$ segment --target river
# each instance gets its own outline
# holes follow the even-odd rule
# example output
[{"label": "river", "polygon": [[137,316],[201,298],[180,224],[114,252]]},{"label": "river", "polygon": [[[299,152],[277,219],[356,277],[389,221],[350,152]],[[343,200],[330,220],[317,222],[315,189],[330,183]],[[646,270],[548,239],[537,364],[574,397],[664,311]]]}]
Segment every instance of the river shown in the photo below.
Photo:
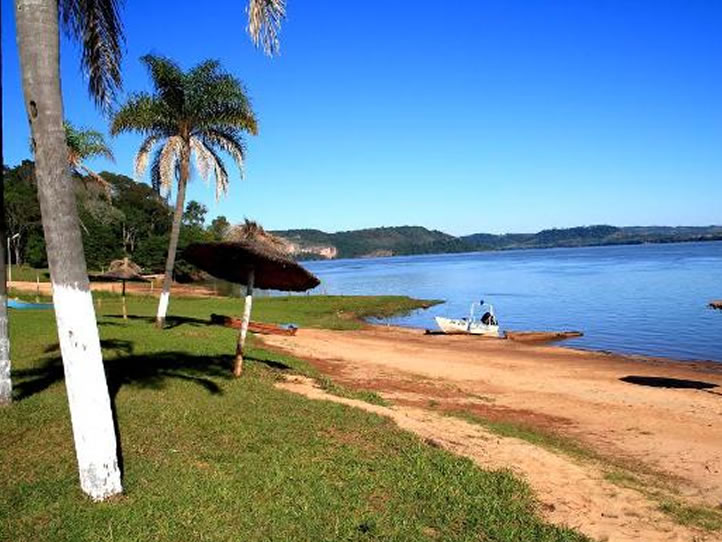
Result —
[{"label": "river", "polygon": [[691,243],[525,250],[306,262],[305,266],[320,277],[323,283],[313,293],[357,295],[398,294],[427,299],[440,299],[446,302],[430,309],[383,321],[397,325],[435,329],[433,317],[437,315],[460,317],[468,315],[470,302],[482,299],[493,304],[502,330],[581,330],[585,336],[562,342],[566,346],[689,360],[708,360],[722,362],[722,312],[708,308],[709,300],[722,298],[722,242]]}]

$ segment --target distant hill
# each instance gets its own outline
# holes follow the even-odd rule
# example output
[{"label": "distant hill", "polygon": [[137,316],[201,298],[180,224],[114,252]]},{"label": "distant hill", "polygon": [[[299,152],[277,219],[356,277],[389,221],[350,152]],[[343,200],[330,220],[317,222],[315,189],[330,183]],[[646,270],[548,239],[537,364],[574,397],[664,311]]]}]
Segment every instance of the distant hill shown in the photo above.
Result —
[{"label": "distant hill", "polygon": [[272,232],[287,240],[291,251],[297,259],[380,257],[382,256],[503,250],[531,248],[573,247],[607,245],[722,240],[722,226],[690,227],[667,227],[663,226],[617,227],[606,225],[595,225],[562,229],[549,229],[534,233],[515,233],[498,235],[485,233],[456,237],[437,230],[431,230],[417,226],[385,227],[332,233],[309,229],[282,230]]}]

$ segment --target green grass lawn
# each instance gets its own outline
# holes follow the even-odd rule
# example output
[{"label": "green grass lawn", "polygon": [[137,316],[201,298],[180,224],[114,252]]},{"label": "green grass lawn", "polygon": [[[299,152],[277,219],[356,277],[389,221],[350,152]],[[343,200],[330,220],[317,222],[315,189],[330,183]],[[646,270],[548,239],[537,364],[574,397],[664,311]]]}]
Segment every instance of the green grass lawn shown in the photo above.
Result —
[{"label": "green grass lawn", "polygon": [[[80,493],[52,311],[12,311],[11,325],[16,403],[0,412],[0,540],[27,541],[307,541],[568,541],[587,540],[571,530],[548,525],[539,519],[528,487],[508,472],[487,472],[465,460],[430,446],[381,417],[333,403],[313,401],[272,387],[285,373],[310,371],[304,362],[256,348],[248,349],[245,375],[236,381],[229,377],[236,331],[205,324],[210,313],[239,314],[243,303],[236,299],[172,299],[168,330],[157,331],[151,322],[156,300],[129,297],[129,310],[134,319],[118,319],[119,299],[103,295],[99,320],[110,390],[117,412],[121,437],[125,495],[106,503],[92,504]],[[419,306],[408,298],[291,297],[257,299],[253,319],[346,329],[359,324],[349,316],[385,315]]]},{"label": "green grass lawn", "polygon": [[12,264],[12,281],[23,281],[34,282],[39,278],[40,282],[49,282],[49,271],[47,268],[43,269],[36,269],[26,265],[18,265]]}]

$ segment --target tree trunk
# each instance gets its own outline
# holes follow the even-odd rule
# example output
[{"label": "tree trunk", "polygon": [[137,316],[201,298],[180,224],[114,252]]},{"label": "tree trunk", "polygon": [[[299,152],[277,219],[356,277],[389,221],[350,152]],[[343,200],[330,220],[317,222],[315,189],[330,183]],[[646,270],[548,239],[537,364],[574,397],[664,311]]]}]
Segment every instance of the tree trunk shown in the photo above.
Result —
[{"label": "tree trunk", "polygon": [[254,270],[250,269],[248,276],[248,281],[246,295],[244,305],[244,311],[240,330],[238,335],[236,351],[236,356],[234,362],[233,373],[235,377],[241,377],[243,366],[243,351],[250,320],[252,305],[252,301],[254,282]]},{"label": "tree trunk", "polygon": [[[6,259],[4,247],[6,243],[5,220],[4,191],[4,172],[2,146],[2,79],[0,75],[0,165],[3,169],[3,178],[0,187],[0,406],[10,404],[12,400],[11,362],[10,357],[10,345],[8,325]],[[2,56],[0,43],[0,74],[2,71]]]},{"label": "tree trunk", "polygon": [[122,491],[115,432],[98,331],[88,279],[72,179],[68,168],[59,73],[59,44],[57,0],[15,0],[15,9],[18,47],[20,55],[23,89],[35,155],[35,170],[53,294],[53,299],[80,479],[81,489],[95,500],[102,500]]},{"label": "tree trunk", "polygon": [[156,321],[156,325],[159,329],[164,327],[168,307],[177,247],[180,229],[184,208],[185,193],[190,171],[190,151],[187,146],[182,150],[181,160],[180,175],[174,215],[172,226],[163,284],[158,306]]},{"label": "tree trunk", "polygon": [[122,281],[122,307],[123,319],[126,320],[128,319],[127,313],[126,298],[126,281]]}]

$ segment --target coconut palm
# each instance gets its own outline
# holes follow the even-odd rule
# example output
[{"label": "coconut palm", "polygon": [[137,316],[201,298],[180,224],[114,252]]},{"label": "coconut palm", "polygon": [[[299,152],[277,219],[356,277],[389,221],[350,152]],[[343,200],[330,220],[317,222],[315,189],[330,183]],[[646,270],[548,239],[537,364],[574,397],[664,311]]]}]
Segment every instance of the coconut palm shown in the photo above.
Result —
[{"label": "coconut palm", "polygon": [[114,114],[110,133],[135,132],[145,136],[134,161],[136,177],[142,177],[149,163],[152,185],[159,191],[169,192],[177,184],[176,200],[162,291],[159,300],[156,323],[160,328],[164,325],[169,299],[186,189],[190,176],[192,159],[200,175],[208,182],[213,177],[217,199],[228,191],[229,177],[221,153],[226,153],[234,160],[242,175],[245,152],[243,133],[257,134],[257,122],[243,86],[239,80],[222,70],[218,61],[204,61],[186,73],[170,59],[148,54],[141,59],[148,69],[154,89],[153,94],[139,93],[134,95]]},{"label": "coconut palm", "polygon": [[35,170],[53,292],[53,298],[81,487],[93,500],[101,500],[122,491],[115,432],[94,309],[90,292],[68,155],[63,117],[59,69],[59,27],[61,22],[71,36],[81,43],[81,62],[88,77],[90,94],[101,107],[108,107],[120,83],[120,63],[123,35],[118,13],[118,0],[15,0],[15,16],[24,95],[35,157]]}]

